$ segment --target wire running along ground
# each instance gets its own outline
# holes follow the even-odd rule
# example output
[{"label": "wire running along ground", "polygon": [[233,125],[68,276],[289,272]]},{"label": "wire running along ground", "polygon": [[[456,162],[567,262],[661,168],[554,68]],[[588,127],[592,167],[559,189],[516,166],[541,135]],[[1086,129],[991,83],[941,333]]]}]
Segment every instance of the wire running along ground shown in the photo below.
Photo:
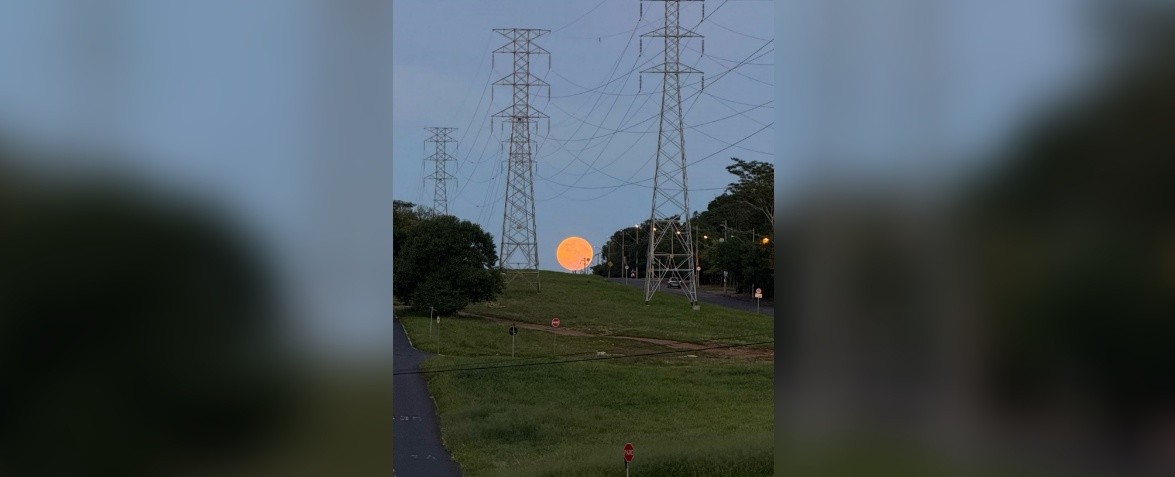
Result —
[{"label": "wire running along ground", "polygon": [[409,370],[393,371],[393,376],[400,375],[423,374],[435,374],[452,372],[475,371],[509,368],[540,366],[563,364],[579,362],[600,361],[616,359],[634,358],[663,355],[704,351],[718,349],[752,346],[775,343],[773,340],[748,343],[723,345],[692,349],[672,350],[624,355],[617,355],[563,360],[532,363],[521,363],[466,367],[445,368],[430,370]]},{"label": "wire running along ground", "polygon": [[[586,352],[579,352],[575,352],[541,356],[522,357],[506,359],[501,359],[490,362],[480,363],[466,363],[452,367],[466,367],[472,365],[478,366],[540,360],[584,355]],[[772,335],[774,331],[762,331],[759,332],[708,338],[708,341],[713,342],[761,336]],[[647,337],[628,337],[602,336],[586,336],[586,338],[601,338],[620,339],[637,338],[637,341]],[[697,343],[681,342],[684,343],[705,346],[704,344]],[[532,324],[534,323],[520,322],[524,324]],[[538,332],[544,332],[546,331],[534,330]],[[738,344],[736,343],[724,343],[727,344]],[[658,338],[648,338],[651,339],[660,339]],[[503,329],[507,328],[503,325]]]}]

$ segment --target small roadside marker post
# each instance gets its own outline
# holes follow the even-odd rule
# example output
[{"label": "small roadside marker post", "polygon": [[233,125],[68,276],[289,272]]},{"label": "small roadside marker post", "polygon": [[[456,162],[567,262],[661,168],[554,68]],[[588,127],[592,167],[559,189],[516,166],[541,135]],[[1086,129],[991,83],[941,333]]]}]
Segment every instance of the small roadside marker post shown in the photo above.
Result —
[{"label": "small roadside marker post", "polygon": [[512,359],[515,355],[515,335],[517,334],[517,330],[516,325],[512,324],[509,329],[509,333],[511,336],[512,345],[511,354]]},{"label": "small roadside marker post", "polygon": [[430,337],[434,336],[433,335],[433,324],[432,326],[433,320],[433,312],[434,308],[430,306],[430,315],[429,319],[430,329]]},{"label": "small roadside marker post", "polygon": [[[557,354],[557,333],[553,331],[553,354]],[[551,319],[551,325],[553,329],[557,329],[560,325],[560,321],[558,317]]]}]

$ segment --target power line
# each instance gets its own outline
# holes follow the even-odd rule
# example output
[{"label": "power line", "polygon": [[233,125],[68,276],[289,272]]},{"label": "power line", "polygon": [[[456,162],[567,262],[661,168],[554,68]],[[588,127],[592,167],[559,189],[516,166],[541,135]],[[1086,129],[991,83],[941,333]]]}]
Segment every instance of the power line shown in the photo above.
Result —
[{"label": "power line", "polygon": [[[464,368],[470,366],[481,366],[492,365],[558,358],[582,355],[584,352],[574,352],[549,355],[535,356],[496,360],[492,362],[480,363],[466,363],[461,365],[439,368],[437,369]],[[773,331],[765,331],[763,332],[749,333],[720,337],[709,338],[707,341],[714,342],[760,336],[771,335]],[[628,339],[611,336],[601,336],[610,339]],[[691,344],[706,345],[703,343],[688,343]],[[641,338],[639,337],[630,337],[633,338]],[[640,341],[639,339],[634,341]]]},{"label": "power line", "polygon": [[722,25],[714,21],[710,21],[710,24],[718,27],[741,36],[762,41],[767,41],[767,39],[744,33],[745,32],[740,32]]},{"label": "power line", "polygon": [[690,163],[692,165],[699,163],[724,151],[733,147],[735,147],[740,143],[758,134],[772,126],[774,122],[765,125],[761,128],[737,141],[729,144],[725,147]]},{"label": "power line", "polygon": [[553,33],[560,31],[578,22],[597,9],[602,5],[608,1],[606,0],[601,0],[600,2],[568,24],[562,26],[551,31]]},{"label": "power line", "polygon": [[[756,135],[769,128],[774,123],[770,123],[735,142],[730,144],[699,159],[693,161],[688,164],[691,166],[697,164],[715,156],[728,149]],[[638,183],[630,182],[624,184],[594,187],[576,186],[569,186],[569,189],[573,188],[580,189],[608,189],[608,191],[598,196],[587,199],[581,199],[587,201],[593,201],[613,193],[617,189],[628,186],[638,186],[648,188],[651,186]],[[698,191],[707,190],[721,190],[726,188],[726,186],[721,187],[703,188],[693,189]],[[652,179],[645,179],[637,182],[646,182]]]},{"label": "power line", "polygon": [[434,370],[409,370],[393,371],[393,375],[432,374],[466,371],[476,371],[496,369],[524,367],[541,366],[593,361],[653,356],[720,349],[771,344],[775,341],[772,340],[748,343],[724,345],[682,350],[673,350],[625,355],[617,355],[545,362],[531,363],[521,363],[485,366],[438,369]]},{"label": "power line", "polygon": [[[759,52],[769,44],[772,42],[768,41],[762,45],[737,64],[728,68],[717,76],[715,79],[711,80],[710,84],[712,86],[718,81],[722,79],[725,75],[748,62],[763,56],[767,54],[770,50],[766,52],[760,54]],[[577,188],[575,186],[581,178],[589,172],[586,171],[576,179],[571,186],[570,186],[552,181],[548,178],[540,176],[543,179],[549,182],[555,183],[557,185],[561,185],[567,188],[561,192],[551,197],[543,200],[549,200],[557,198],[565,194],[573,188]],[[691,104],[687,111],[687,115],[697,104],[699,98],[700,100],[700,95],[697,93],[704,93],[706,90],[699,90],[698,92],[690,95],[695,101]],[[641,185],[630,181],[634,176],[635,178],[636,173],[635,173],[627,179],[623,181],[624,183],[618,186],[603,186],[603,188],[611,188],[613,189],[627,185]],[[615,133],[624,131],[603,127],[605,126],[588,123],[590,125],[594,125],[599,128],[609,130]],[[637,168],[637,173],[644,168],[651,161],[653,157],[650,157],[638,170]],[[654,115],[642,121],[635,124],[640,124],[646,121],[652,120],[660,115]],[[561,108],[555,105],[557,109],[559,109],[565,113],[571,115]],[[647,182],[652,179],[647,179],[637,182]],[[635,141],[632,147],[631,145],[625,153],[633,147],[636,143]],[[624,155],[617,155],[617,159],[618,158]],[[583,121],[578,118],[575,118],[576,120]],[[701,83],[699,82],[695,82],[694,84]],[[591,187],[594,188],[601,188],[599,187]],[[711,155],[706,157],[712,157]],[[642,186],[643,187],[649,187],[647,186]],[[603,152],[601,150],[601,155]],[[567,169],[565,167],[563,170]],[[560,173],[563,171],[561,169]],[[724,148],[724,150],[728,148]],[[616,160],[615,158],[613,162]]]},{"label": "power line", "polygon": [[[728,63],[737,63],[740,61],[708,53],[702,53],[701,50],[687,46],[683,47],[689,50],[698,53],[710,58],[710,59]],[[744,65],[751,66],[774,66],[774,63],[768,63],[748,62]],[[773,49],[769,51],[775,51]]]}]

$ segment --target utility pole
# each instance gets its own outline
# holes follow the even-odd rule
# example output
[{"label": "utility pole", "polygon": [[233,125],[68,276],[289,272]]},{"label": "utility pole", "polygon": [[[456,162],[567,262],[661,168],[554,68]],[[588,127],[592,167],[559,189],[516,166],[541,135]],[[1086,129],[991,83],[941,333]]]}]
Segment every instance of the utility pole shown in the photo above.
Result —
[{"label": "utility pole", "polygon": [[[726,226],[726,221],[723,221],[723,243],[726,243],[727,238],[731,238],[730,228]],[[726,278],[727,270],[723,270],[723,295],[726,295]]]},{"label": "utility pole", "polygon": [[700,231],[701,227],[698,226],[697,213],[695,210],[694,215],[695,220],[693,221],[694,227],[694,242],[695,277],[700,280],[700,249],[702,243],[700,239]]},{"label": "utility pole", "polygon": [[505,203],[502,228],[499,266],[505,272],[507,284],[520,276],[533,284],[536,291],[540,291],[539,282],[537,231],[534,195],[535,156],[536,145],[531,139],[532,127],[537,134],[537,121],[548,117],[530,104],[531,88],[548,87],[549,96],[549,84],[530,73],[531,55],[550,53],[533,43],[535,39],[549,32],[547,29],[494,29],[509,41],[503,46],[494,50],[494,54],[510,54],[514,70],[493,84],[499,86],[510,86],[513,104],[492,115],[510,126],[505,194]]},{"label": "utility pole", "polygon": [[447,172],[446,162],[455,161],[453,156],[449,154],[446,147],[448,143],[457,143],[450,135],[457,128],[443,127],[429,127],[425,129],[432,135],[424,142],[433,144],[433,153],[426,157],[426,161],[434,161],[434,172],[426,177],[434,182],[434,194],[432,210],[436,213],[448,215],[448,206],[447,193],[449,182],[456,178]]},{"label": "utility pole", "polygon": [[645,302],[647,306],[663,280],[669,276],[685,282],[682,288],[694,310],[698,310],[696,270],[689,209],[680,79],[683,74],[702,73],[680,61],[681,38],[702,37],[691,30],[680,27],[680,5],[682,1],[700,1],[696,0],[651,0],[664,2],[664,25],[642,35],[641,48],[645,37],[663,38],[663,63],[645,70],[641,73],[660,73],[662,78],[662,97],[650,226],[650,237],[646,270]]}]

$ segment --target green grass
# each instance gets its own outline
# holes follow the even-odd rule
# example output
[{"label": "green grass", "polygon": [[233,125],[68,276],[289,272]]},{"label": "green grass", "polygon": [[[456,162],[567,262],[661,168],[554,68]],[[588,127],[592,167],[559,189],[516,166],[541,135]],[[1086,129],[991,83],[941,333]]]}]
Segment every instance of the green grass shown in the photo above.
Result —
[{"label": "green grass", "polygon": [[700,310],[694,311],[684,297],[667,293],[657,293],[649,304],[645,306],[643,291],[623,284],[610,282],[596,275],[578,275],[543,271],[541,275],[542,292],[527,288],[522,280],[515,280],[498,301],[472,305],[465,310],[470,313],[538,324],[549,324],[551,318],[559,317],[562,326],[602,335],[619,335],[668,339],[699,343],[715,338],[762,333],[758,336],[723,340],[732,343],[745,343],[769,339],[773,332],[773,317],[702,303]]},{"label": "green grass", "polygon": [[[684,352],[657,356],[426,374],[430,389],[439,407],[443,439],[468,476],[578,476],[619,475],[623,472],[622,445],[632,441],[637,451],[632,467],[633,476],[773,475],[773,368],[771,362],[688,355]],[[694,313],[681,297],[661,296],[645,309],[641,291],[592,277],[543,272],[543,293],[538,296],[514,290],[499,303],[503,308],[481,306],[476,312],[526,322],[547,324],[551,316],[559,316],[565,326],[585,331],[703,342],[710,338],[771,331],[771,318],[710,307]],[[595,356],[596,351],[628,355],[668,350],[658,345],[604,336],[555,336],[544,332],[522,329],[517,338],[516,358],[510,358],[510,339],[506,324],[465,317],[442,318],[440,333],[441,354],[423,364],[426,370],[506,364],[535,363]],[[437,330],[425,317],[400,317],[416,347],[435,353]],[[718,325],[720,320],[730,320],[734,329]]]},{"label": "green grass", "polygon": [[[492,359],[462,360],[467,362],[490,363],[509,360],[511,356],[511,340],[506,323],[497,323],[474,317],[444,317],[439,325],[429,322],[428,317],[401,317],[414,346],[429,353],[441,352],[440,362],[450,362],[454,356],[488,358]],[[514,339],[514,357],[519,358],[550,357],[558,355],[568,358],[574,357],[594,356],[597,351],[603,351],[609,354],[634,354],[644,352],[666,351],[664,347],[637,341],[603,337],[557,336],[547,332],[520,328]]]}]

